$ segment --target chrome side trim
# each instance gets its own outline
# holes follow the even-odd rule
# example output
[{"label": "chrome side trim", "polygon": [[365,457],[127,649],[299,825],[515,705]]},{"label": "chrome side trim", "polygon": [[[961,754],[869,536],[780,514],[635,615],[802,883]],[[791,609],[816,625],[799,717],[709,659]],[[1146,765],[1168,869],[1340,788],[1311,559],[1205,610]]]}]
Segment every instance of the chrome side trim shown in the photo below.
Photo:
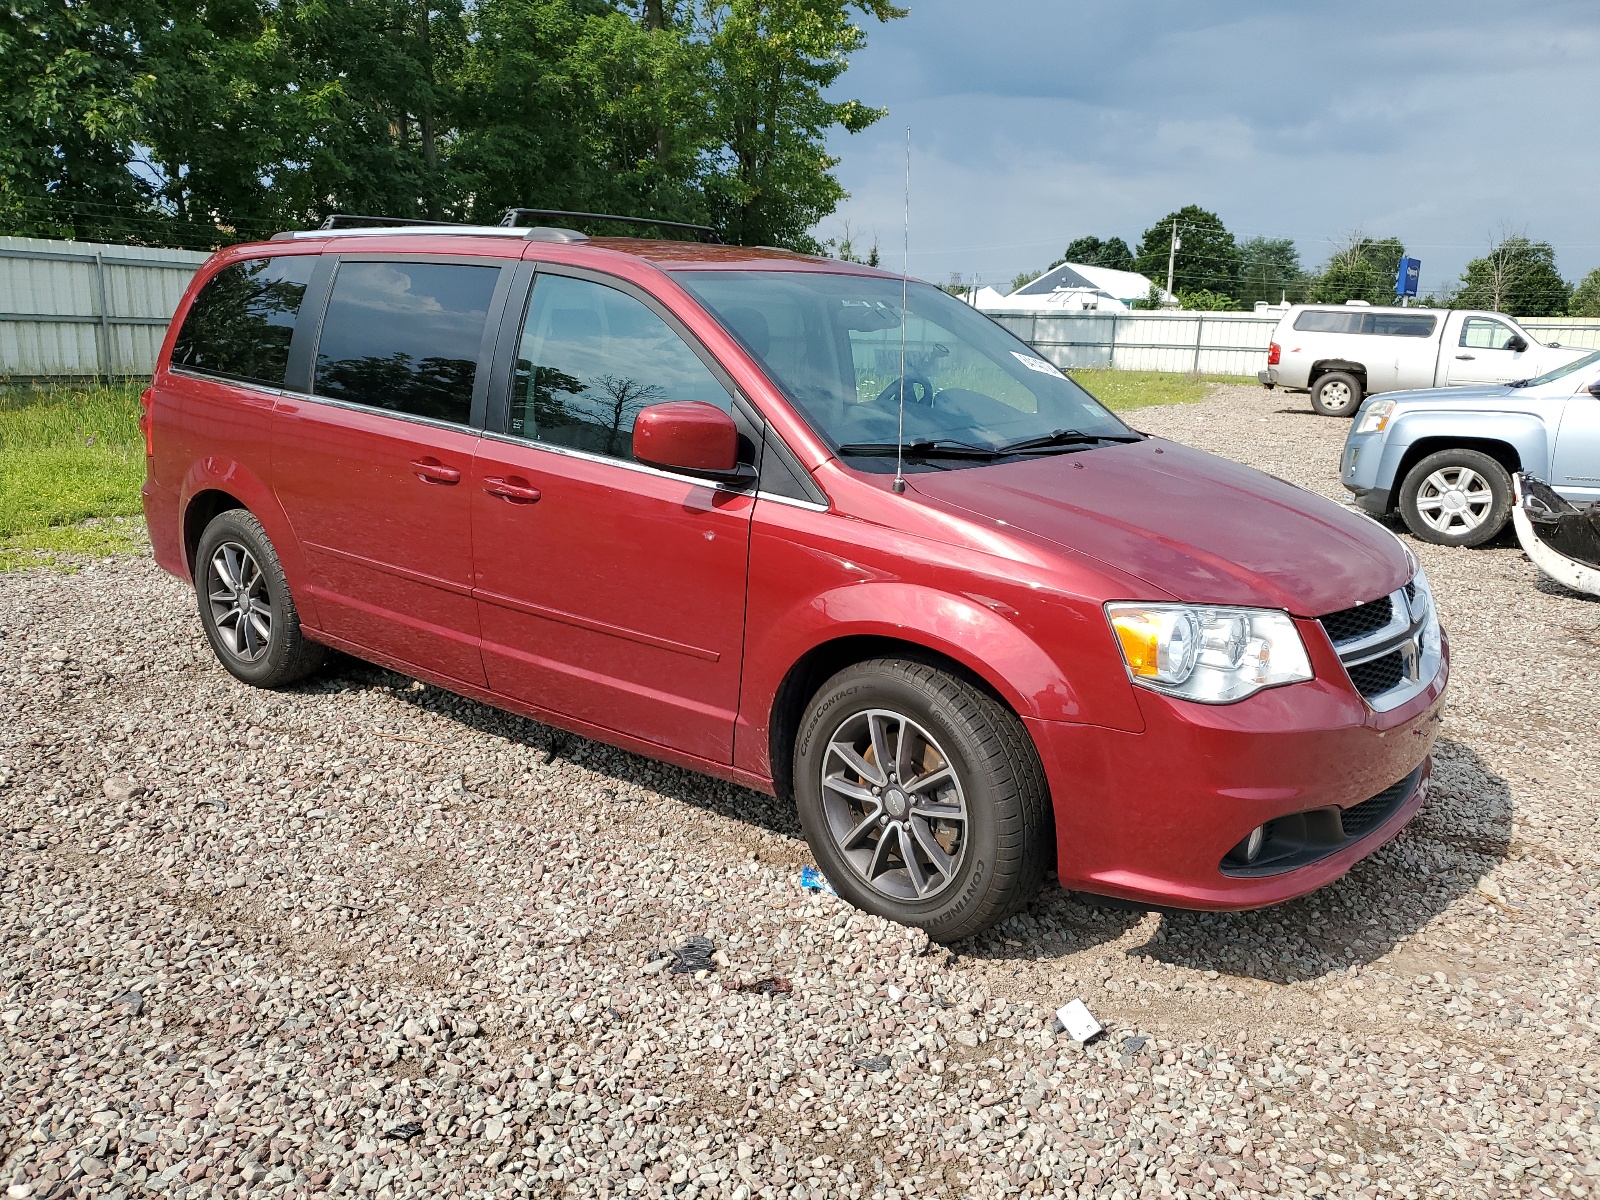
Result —
[{"label": "chrome side trim", "polygon": [[632,460],[626,460],[559,445],[491,431],[479,431],[484,440],[542,451],[600,465],[610,466],[736,495],[755,495],[748,487],[738,487],[716,480],[668,471]]}]

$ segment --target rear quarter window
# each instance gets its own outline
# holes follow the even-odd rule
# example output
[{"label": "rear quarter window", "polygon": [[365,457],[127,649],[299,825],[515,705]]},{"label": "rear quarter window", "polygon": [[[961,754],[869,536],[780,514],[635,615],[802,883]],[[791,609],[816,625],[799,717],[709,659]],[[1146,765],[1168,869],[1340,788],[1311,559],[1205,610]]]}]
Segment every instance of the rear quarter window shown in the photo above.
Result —
[{"label": "rear quarter window", "polygon": [[175,341],[170,363],[173,367],[239,381],[276,387],[284,385],[290,346],[301,304],[317,260],[315,255],[300,255],[242,260],[223,268],[208,280],[194,300]]},{"label": "rear quarter window", "polygon": [[1311,310],[1300,313],[1295,320],[1294,327],[1297,331],[1310,332],[1353,334],[1360,333],[1362,313],[1349,311],[1319,311]]},{"label": "rear quarter window", "polygon": [[1422,338],[1430,337],[1436,328],[1437,318],[1428,315],[1384,314],[1367,314],[1364,331],[1373,335]]}]

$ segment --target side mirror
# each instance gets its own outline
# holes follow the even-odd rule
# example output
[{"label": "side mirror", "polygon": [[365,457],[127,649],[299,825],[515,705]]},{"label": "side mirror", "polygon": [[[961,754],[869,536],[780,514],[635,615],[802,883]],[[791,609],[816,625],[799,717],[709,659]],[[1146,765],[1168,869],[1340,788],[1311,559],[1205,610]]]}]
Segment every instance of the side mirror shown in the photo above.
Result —
[{"label": "side mirror", "polygon": [[1597,380],[1587,385],[1586,390],[1592,395],[1600,399],[1600,380]]},{"label": "side mirror", "polygon": [[1507,348],[1512,351],[1518,353],[1526,351],[1530,344],[1523,338],[1519,336],[1513,336],[1511,340],[1507,343]]},{"label": "side mirror", "polygon": [[647,407],[638,414],[633,429],[632,447],[635,460],[661,468],[717,478],[736,478],[742,474],[738,460],[738,430],[733,418],[715,405],[702,401],[661,402]]}]

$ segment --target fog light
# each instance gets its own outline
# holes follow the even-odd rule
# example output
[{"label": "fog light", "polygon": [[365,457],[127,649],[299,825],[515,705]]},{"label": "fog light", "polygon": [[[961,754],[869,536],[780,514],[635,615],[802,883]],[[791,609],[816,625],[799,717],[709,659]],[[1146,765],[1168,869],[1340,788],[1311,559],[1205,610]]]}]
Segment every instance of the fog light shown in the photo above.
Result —
[{"label": "fog light", "polygon": [[1254,863],[1259,858],[1265,839],[1265,826],[1257,826],[1226,856],[1232,861],[1247,865]]}]

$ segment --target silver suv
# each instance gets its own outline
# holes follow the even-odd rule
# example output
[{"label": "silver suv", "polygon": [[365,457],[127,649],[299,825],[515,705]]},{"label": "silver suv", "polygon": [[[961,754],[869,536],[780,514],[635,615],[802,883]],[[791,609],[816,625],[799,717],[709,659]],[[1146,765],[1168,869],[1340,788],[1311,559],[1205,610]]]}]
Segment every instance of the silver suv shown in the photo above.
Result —
[{"label": "silver suv", "polygon": [[1594,351],[1535,378],[1504,385],[1394,392],[1367,399],[1351,427],[1341,459],[1341,480],[1367,512],[1380,517],[1397,510],[1416,537],[1441,545],[1478,546],[1492,539],[1507,523],[1512,503],[1511,473],[1521,470],[1545,480],[1564,498],[1579,505],[1600,501],[1600,351]]}]

